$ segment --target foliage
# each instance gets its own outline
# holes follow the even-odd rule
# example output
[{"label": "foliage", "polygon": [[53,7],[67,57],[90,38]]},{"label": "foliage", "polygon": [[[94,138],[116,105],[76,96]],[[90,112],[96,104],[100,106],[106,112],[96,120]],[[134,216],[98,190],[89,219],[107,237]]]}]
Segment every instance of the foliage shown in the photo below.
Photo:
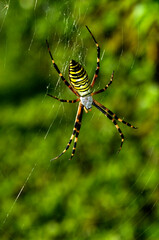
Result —
[{"label": "foliage", "polygon": [[[45,1],[19,0],[0,3],[0,98],[1,105],[0,132],[0,178],[1,183],[0,192],[0,235],[2,240],[13,239],[66,239],[117,240],[121,239],[130,240],[138,239],[149,240],[159,240],[158,222],[159,218],[158,187],[159,149],[158,104],[159,88],[158,84],[159,72],[159,17],[158,12],[159,6],[157,1],[112,1],[108,0],[94,1]],[[117,151],[120,144],[120,138],[113,124],[94,108],[88,114],[84,114],[76,154],[72,160],[68,162],[71,150],[57,160],[50,163],[50,159],[58,155],[65,147],[71,134],[77,108],[77,104],[60,103],[46,96],[47,91],[52,94],[67,99],[76,99],[73,95],[60,80],[51,63],[45,42],[47,37],[56,62],[67,79],[69,60],[74,59],[84,65],[90,77],[93,76],[96,65],[96,47],[84,25],[88,25],[101,47],[101,66],[99,78],[95,85],[95,89],[103,88],[108,81],[113,70],[115,70],[114,82],[106,92],[94,97],[118,115],[138,127],[138,130],[130,129],[126,126],[119,124],[125,136],[125,141],[121,152],[117,155]]]}]

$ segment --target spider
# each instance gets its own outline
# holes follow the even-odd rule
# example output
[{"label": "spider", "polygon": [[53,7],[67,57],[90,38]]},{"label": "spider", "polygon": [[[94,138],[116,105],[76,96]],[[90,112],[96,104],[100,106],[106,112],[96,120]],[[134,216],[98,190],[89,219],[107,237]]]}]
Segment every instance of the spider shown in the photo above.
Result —
[{"label": "spider", "polygon": [[48,41],[46,40],[47,47],[54,67],[57,72],[61,78],[61,79],[65,84],[78,98],[74,100],[70,100],[60,99],[57,97],[50,94],[46,94],[49,96],[61,102],[74,103],[79,102],[77,113],[75,120],[73,131],[73,132],[68,143],[66,147],[61,154],[52,159],[53,160],[58,158],[62,155],[68,150],[73,139],[75,136],[74,144],[72,152],[70,159],[74,156],[80,129],[81,127],[82,116],[84,111],[87,113],[91,110],[93,104],[93,106],[94,106],[99,110],[109,119],[110,119],[117,129],[121,138],[121,142],[119,151],[121,150],[124,140],[124,136],[116,121],[116,120],[123,123],[132,128],[136,129],[138,129],[129,123],[117,117],[117,115],[113,113],[113,112],[103,105],[95,100],[92,96],[100,93],[105,91],[111,84],[113,80],[114,74],[114,70],[113,72],[110,79],[109,83],[103,88],[97,91],[93,92],[92,91],[94,85],[96,80],[98,77],[100,65],[100,49],[99,45],[96,40],[89,28],[86,26],[87,29],[92,37],[94,42],[95,42],[97,49],[97,65],[94,76],[91,82],[89,78],[88,79],[88,75],[84,69],[81,64],[80,64],[74,60],[71,60],[69,66],[69,75],[70,85],[69,83],[63,76],[55,62],[51,52],[50,49]]}]

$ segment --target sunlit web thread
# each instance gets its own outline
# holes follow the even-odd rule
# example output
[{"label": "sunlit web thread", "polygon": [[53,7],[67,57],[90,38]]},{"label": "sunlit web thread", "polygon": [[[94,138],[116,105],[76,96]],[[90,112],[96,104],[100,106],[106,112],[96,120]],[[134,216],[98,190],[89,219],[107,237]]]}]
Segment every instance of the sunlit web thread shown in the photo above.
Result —
[{"label": "sunlit web thread", "polygon": [[32,40],[31,38],[30,44],[28,50],[29,51],[30,51],[34,40],[35,35],[35,31],[34,29]]},{"label": "sunlit web thread", "polygon": [[2,1],[0,4],[0,12],[4,12],[5,16],[6,14],[6,13],[8,10],[9,6],[9,2],[5,1],[4,4]]},{"label": "sunlit web thread", "polygon": [[0,29],[0,33],[2,29],[7,15],[8,13],[9,8],[10,4],[10,0],[7,2],[5,1],[4,5],[1,4],[2,8],[0,11],[0,13],[3,13],[4,15],[4,17],[1,24]]},{"label": "sunlit web thread", "polygon": [[[51,129],[58,114],[60,107],[61,109],[61,104],[60,104],[57,111],[56,110],[56,114],[49,127],[44,137],[44,139],[45,141],[50,131],[50,129]],[[53,108],[54,108],[55,103],[54,105],[53,103],[53,106],[50,112],[51,113]]]},{"label": "sunlit web thread", "polygon": [[34,8],[34,12],[35,11],[37,4],[37,0],[35,0]]},{"label": "sunlit web thread", "polygon": [[117,69],[117,72],[119,70],[121,59],[124,51],[123,48],[124,40],[124,36],[123,38],[124,30],[122,26],[122,47],[121,52],[119,58],[118,65],[116,69]]},{"label": "sunlit web thread", "polygon": [[140,37],[139,32],[139,28],[138,26],[137,37],[137,46],[134,58],[132,63],[130,69],[132,69],[135,63],[136,58],[135,60],[136,56],[137,57],[140,45]]},{"label": "sunlit web thread", "polygon": [[37,163],[35,163],[34,167],[33,167],[28,175],[28,176],[25,181],[18,194],[13,203],[6,216],[2,223],[1,230],[3,226],[6,222],[11,213],[12,212],[15,205],[18,200],[18,199],[22,193],[25,187],[31,176],[37,165]]}]

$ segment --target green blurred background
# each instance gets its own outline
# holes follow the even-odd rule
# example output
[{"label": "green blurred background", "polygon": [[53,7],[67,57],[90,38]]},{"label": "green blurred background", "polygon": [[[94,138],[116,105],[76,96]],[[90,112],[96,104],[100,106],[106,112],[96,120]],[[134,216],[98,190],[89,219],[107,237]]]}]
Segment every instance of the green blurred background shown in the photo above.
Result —
[{"label": "green blurred background", "polygon": [[[67,1],[22,0],[14,1],[0,0],[0,7],[0,239],[4,240],[11,239],[41,239],[106,240],[159,240],[159,160],[159,126],[158,121],[159,87],[158,83],[159,75],[159,4],[157,0],[136,1],[84,0]],[[47,37],[55,60],[63,74],[67,79],[69,61],[73,59],[81,63],[92,79],[96,66],[96,46],[84,25],[89,26],[101,48],[101,67],[99,77],[94,87],[96,91],[105,86],[109,81],[112,71],[115,70],[114,81],[107,91],[93,97],[127,121],[138,127],[138,130],[131,129],[120,123],[119,124],[126,138],[121,152],[117,154],[120,143],[120,137],[113,124],[94,107],[88,114],[84,113],[82,125],[75,155],[72,160],[68,162],[71,152],[71,148],[58,160],[50,162],[50,159],[58,155],[65,147],[71,135],[78,104],[61,103],[48,97],[47,93],[66,99],[72,99],[76,98],[60,79],[52,65],[45,42]]]}]

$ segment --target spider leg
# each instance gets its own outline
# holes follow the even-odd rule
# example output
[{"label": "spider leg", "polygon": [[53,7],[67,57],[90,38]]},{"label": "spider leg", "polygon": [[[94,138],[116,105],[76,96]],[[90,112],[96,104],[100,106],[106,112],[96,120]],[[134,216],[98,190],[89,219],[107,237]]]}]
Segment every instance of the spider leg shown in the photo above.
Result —
[{"label": "spider leg", "polygon": [[55,69],[58,73],[62,80],[65,84],[68,88],[69,86],[69,88],[75,95],[79,96],[79,95],[72,87],[69,83],[63,76],[59,69],[54,60],[51,52],[50,49],[48,41],[46,39],[46,44],[51,58],[53,65]]},{"label": "spider leg", "polygon": [[113,80],[114,74],[114,70],[111,76],[111,78],[109,82],[104,88],[97,91],[91,94],[91,95],[95,95],[99,93],[104,92],[106,89],[107,91],[107,89],[111,84]]},{"label": "spider leg", "polygon": [[75,152],[76,148],[76,146],[78,138],[79,132],[81,125],[83,110],[84,108],[82,104],[80,103],[79,102],[79,106],[78,108],[76,117],[74,126],[73,131],[73,132],[68,143],[66,147],[61,154],[51,160],[54,160],[58,158],[66,152],[70,146],[71,143],[75,135],[76,135],[74,143],[74,145],[70,159],[72,158]]},{"label": "spider leg", "polygon": [[[120,122],[121,122],[126,125],[132,128],[137,129],[137,127],[135,127],[129,123],[117,117],[117,115],[115,114],[110,110],[100,103],[97,104],[109,114],[112,115],[113,118]],[[95,99],[94,101],[96,102]]]},{"label": "spider leg", "polygon": [[74,100],[70,100],[60,99],[55,96],[50,95],[52,94],[46,94],[49,96],[61,102],[74,103],[78,102],[79,101],[81,100],[79,98]]},{"label": "spider leg", "polygon": [[101,106],[100,103],[99,103],[95,100],[94,99],[92,105],[93,105],[98,109],[107,117],[111,120],[117,129],[121,138],[121,144],[119,150],[120,151],[122,147],[124,140],[124,136],[122,132],[114,118],[107,113]]},{"label": "spider leg", "polygon": [[100,65],[99,61],[100,63],[100,49],[99,45],[94,37],[92,33],[88,27],[87,25],[86,27],[87,29],[91,35],[96,45],[97,49],[97,65],[95,73],[91,84],[91,87],[93,87],[96,80],[98,76]]},{"label": "spider leg", "polygon": [[82,111],[78,113],[80,114],[77,113],[78,125],[77,123],[76,130],[77,128],[76,132],[75,141],[74,139],[74,144],[71,156],[69,160],[71,160],[73,157],[74,156],[77,144],[79,133],[81,127],[81,123],[82,119],[83,109],[84,109],[82,103],[81,106],[82,107],[80,111]]}]

